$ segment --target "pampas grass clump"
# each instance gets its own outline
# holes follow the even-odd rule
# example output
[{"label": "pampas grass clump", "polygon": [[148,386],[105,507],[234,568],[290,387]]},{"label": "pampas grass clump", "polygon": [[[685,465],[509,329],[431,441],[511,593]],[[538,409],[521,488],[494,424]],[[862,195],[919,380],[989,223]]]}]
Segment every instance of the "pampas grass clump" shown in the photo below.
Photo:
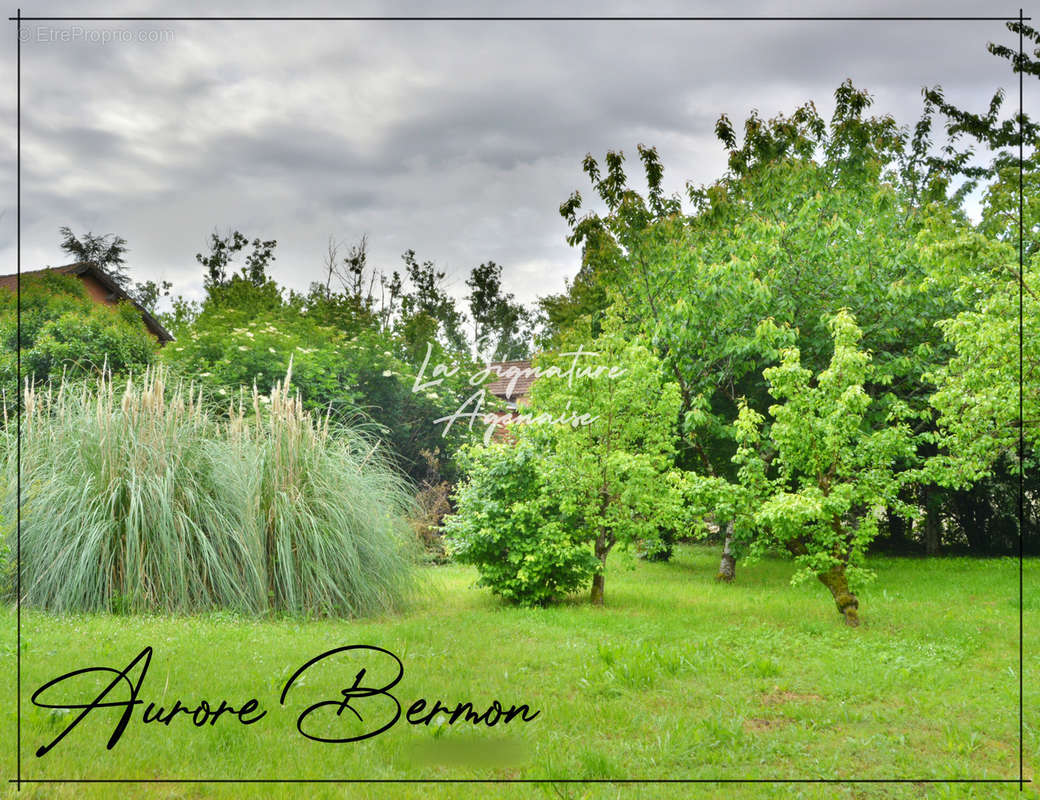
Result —
[{"label": "pampas grass clump", "polygon": [[[224,416],[214,416],[198,391],[180,385],[169,387],[167,370],[153,368],[118,392],[108,376],[93,384],[65,383],[43,389],[26,388],[22,435],[22,602],[57,612],[110,610],[186,612],[222,608],[253,614],[284,612],[296,615],[366,615],[398,608],[410,590],[414,544],[405,518],[411,500],[405,483],[381,457],[375,444],[347,428],[331,428],[327,418],[313,418],[290,393],[290,375],[267,396],[239,397]],[[10,554],[14,554],[15,456],[13,425],[6,425],[4,508]]]}]

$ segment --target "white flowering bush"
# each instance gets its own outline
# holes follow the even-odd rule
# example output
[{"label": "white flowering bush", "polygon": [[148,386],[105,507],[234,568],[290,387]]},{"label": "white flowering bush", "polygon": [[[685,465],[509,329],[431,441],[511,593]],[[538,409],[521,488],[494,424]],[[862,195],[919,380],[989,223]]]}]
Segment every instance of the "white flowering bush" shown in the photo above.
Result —
[{"label": "white flowering bush", "polygon": [[[432,421],[453,412],[462,401],[448,386],[440,393],[412,392],[418,365],[390,335],[371,325],[371,320],[343,318],[317,304],[304,314],[300,299],[289,302],[268,298],[256,308],[204,305],[197,313],[174,328],[177,346],[164,348],[161,359],[180,376],[199,383],[219,399],[251,392],[255,385],[261,397],[268,395],[292,362],[294,381],[304,409],[362,426],[386,443],[399,468],[419,483],[426,477],[423,451],[445,453],[453,450],[463,431],[461,425],[446,441]],[[440,465],[451,476],[451,464]]]}]

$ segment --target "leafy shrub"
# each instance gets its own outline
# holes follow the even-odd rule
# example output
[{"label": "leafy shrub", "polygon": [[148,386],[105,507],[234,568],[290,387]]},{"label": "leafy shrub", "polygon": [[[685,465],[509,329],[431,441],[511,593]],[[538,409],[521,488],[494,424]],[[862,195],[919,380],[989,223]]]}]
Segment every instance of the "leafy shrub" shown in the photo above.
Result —
[{"label": "leafy shrub", "polygon": [[[656,555],[667,552],[667,539],[685,524],[683,477],[673,467],[676,429],[680,400],[677,384],[666,379],[661,363],[645,340],[625,334],[620,318],[610,315],[604,320],[601,332],[587,352],[591,358],[572,375],[581,346],[580,340],[568,343],[569,353],[544,353],[535,362],[547,371],[533,385],[531,411],[537,415],[571,422],[539,424],[551,453],[552,469],[547,471],[547,490],[574,519],[591,545],[600,564],[592,584],[591,601],[603,605],[607,557],[615,545]],[[589,424],[576,424],[574,418],[581,412]]]},{"label": "leafy shrub", "polygon": [[[327,419],[314,419],[289,392],[288,378],[266,398],[254,392],[251,411],[241,402],[229,409],[228,421],[217,421],[194,390],[166,386],[167,371],[157,368],[118,394],[109,376],[94,384],[71,384],[26,391],[22,441],[22,602],[55,611],[95,611],[103,609],[189,611],[226,607],[253,614],[274,610],[300,614],[367,614],[393,608],[405,597],[410,584],[410,536],[404,519],[409,497],[397,474],[384,465],[375,446],[348,430],[331,430]],[[12,426],[7,426],[4,519],[15,517],[15,464]]]},{"label": "leafy shrub", "polygon": [[[158,344],[143,324],[139,311],[127,302],[111,307],[92,300],[81,281],[74,276],[49,272],[24,276],[21,283],[22,322],[21,331],[22,374],[41,382],[66,374],[72,376],[93,374],[105,367],[116,374],[124,374],[132,369],[142,369],[153,362]],[[0,289],[0,380],[9,394],[15,391],[17,345],[16,294]]]},{"label": "leafy shrub", "polygon": [[523,605],[544,605],[561,599],[585,585],[597,571],[598,563],[577,520],[563,513],[554,497],[547,490],[543,472],[545,455],[531,438],[525,437],[513,444],[500,443],[464,451],[462,459],[467,478],[456,490],[457,513],[445,520],[444,529],[450,551],[458,561],[475,565],[481,576],[480,583],[505,599]]},{"label": "leafy shrub", "polygon": [[602,359],[593,365],[574,370],[580,341],[569,345],[570,353],[544,353],[535,362],[543,371],[532,389],[532,403],[514,423],[511,437],[516,444],[499,444],[474,452],[465,468],[467,479],[456,495],[458,513],[445,524],[459,559],[478,566],[484,585],[511,601],[538,605],[556,600],[591,579],[593,604],[603,604],[606,563],[613,546],[638,547],[649,555],[667,552],[668,542],[685,523],[683,478],[673,467],[673,445],[680,398],[675,384],[666,382],[659,361],[642,340],[625,338],[616,319],[608,319],[588,355]]},{"label": "leafy shrub", "polygon": [[[206,303],[197,314],[171,324],[177,340],[163,349],[161,360],[180,375],[225,396],[238,392],[238,387],[257,385],[263,394],[270,391],[291,362],[305,410],[332,413],[337,420],[366,418],[394,455],[398,466],[417,482],[425,471],[424,450],[434,451],[440,446],[445,479],[452,479],[450,459],[444,456],[462,437],[462,426],[456,426],[446,440],[440,427],[431,421],[453,413],[461,401],[457,392],[468,388],[462,376],[425,391],[415,391],[416,373],[426,349],[413,360],[388,333],[373,328],[363,319],[351,319],[346,313],[335,315],[318,300],[294,298],[288,303],[264,288],[252,290],[261,296],[246,303],[246,288],[239,288],[241,304]],[[445,359],[434,354],[431,365]]]}]

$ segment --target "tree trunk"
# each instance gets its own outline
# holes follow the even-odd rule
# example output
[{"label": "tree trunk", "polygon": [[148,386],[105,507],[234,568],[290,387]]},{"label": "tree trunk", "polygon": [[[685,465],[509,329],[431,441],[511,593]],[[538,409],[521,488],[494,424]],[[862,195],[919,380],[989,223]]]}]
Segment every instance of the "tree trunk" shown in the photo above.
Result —
[{"label": "tree trunk", "polygon": [[[858,607],[858,599],[850,592],[844,563],[840,563],[834,566],[828,571],[817,576],[820,581],[830,590],[835,601],[838,610],[843,616],[847,625],[851,627],[859,626]],[[807,555],[808,550],[803,541],[796,539],[787,542],[787,548],[794,556]]]},{"label": "tree trunk", "polygon": [[591,603],[595,606],[604,606],[604,600],[605,566],[610,547],[607,536],[604,532],[600,532],[595,541],[595,554],[600,563],[600,570],[593,576],[593,580],[591,592]]},{"label": "tree trunk", "polygon": [[859,625],[858,610],[858,599],[850,592],[844,565],[836,565],[825,573],[820,574],[818,578],[831,592],[839,612],[843,615],[848,626],[854,627]]},{"label": "tree trunk", "polygon": [[591,594],[591,604],[597,606],[604,606],[604,573],[601,571],[593,576],[593,580]]},{"label": "tree trunk", "polygon": [[724,547],[718,572],[716,576],[716,581],[732,582],[735,576],[735,558],[732,554],[731,547],[734,529],[734,523],[731,521],[727,523],[725,536]]}]

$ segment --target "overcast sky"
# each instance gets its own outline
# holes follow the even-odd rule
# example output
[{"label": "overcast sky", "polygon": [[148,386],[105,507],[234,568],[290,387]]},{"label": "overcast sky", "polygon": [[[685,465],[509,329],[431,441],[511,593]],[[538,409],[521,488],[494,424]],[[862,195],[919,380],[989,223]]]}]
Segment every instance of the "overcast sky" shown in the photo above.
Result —
[{"label": "overcast sky", "polygon": [[[828,116],[834,89],[847,77],[876,96],[875,110],[910,124],[920,115],[922,86],[941,84],[952,101],[980,109],[997,87],[1018,85],[1005,63],[985,52],[987,40],[1018,44],[999,22],[714,22],[351,21],[345,22],[26,22],[22,49],[22,269],[65,263],[57,228],[118,234],[128,239],[133,278],[171,280],[176,294],[201,297],[202,269],[194,259],[214,229],[278,239],[275,279],[301,290],[318,278],[329,235],[348,243],[366,233],[371,263],[394,270],[407,247],[447,272],[453,293],[462,297],[469,269],[490,258],[504,266],[506,286],[525,302],[560,289],[578,269],[578,253],[568,247],[558,206],[576,187],[589,195],[580,164],[585,154],[621,148],[637,176],[636,143],[658,147],[670,192],[720,176],[725,160],[712,128],[720,112],[739,123],[752,108],[769,117],[811,99]],[[642,14],[841,15],[1018,14],[1016,7],[950,1],[827,3],[316,3],[278,4],[74,3],[23,4],[22,15],[217,15]],[[11,27],[3,49],[0,249],[6,272],[15,272],[15,30]]]}]

